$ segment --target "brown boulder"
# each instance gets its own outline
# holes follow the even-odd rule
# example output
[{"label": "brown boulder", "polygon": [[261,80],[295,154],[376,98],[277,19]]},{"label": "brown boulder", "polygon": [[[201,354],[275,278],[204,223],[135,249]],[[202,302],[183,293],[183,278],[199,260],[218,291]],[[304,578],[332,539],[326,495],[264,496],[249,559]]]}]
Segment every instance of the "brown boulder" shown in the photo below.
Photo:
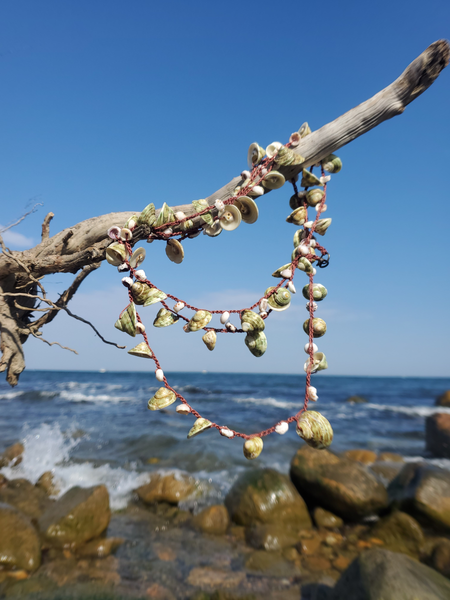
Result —
[{"label": "brown boulder", "polygon": [[0,504],[0,564],[7,568],[18,569],[23,569],[30,572],[34,571],[39,567],[41,558],[40,542],[38,534],[28,518],[13,507],[7,504]]},{"label": "brown boulder", "polygon": [[431,566],[444,576],[450,579],[450,540],[443,539],[438,542],[434,548],[431,558]]},{"label": "brown boulder", "polygon": [[204,533],[216,535],[221,535],[225,534],[230,523],[230,518],[227,509],[222,505],[214,505],[206,508],[194,517],[193,522],[194,526]]},{"label": "brown boulder", "polygon": [[450,471],[425,463],[407,463],[393,481],[389,484],[388,491],[391,502],[394,507],[411,514],[421,522],[434,527],[438,530],[450,530]]},{"label": "brown boulder", "polygon": [[435,405],[438,406],[450,407],[450,390],[447,390],[441,395],[436,399],[436,401]]},{"label": "brown boulder", "polygon": [[57,496],[60,491],[54,480],[54,477],[51,471],[45,471],[40,477],[36,483],[36,487],[40,488],[45,492],[47,496]]},{"label": "brown boulder", "polygon": [[110,519],[109,495],[105,485],[88,488],[73,487],[51,506],[45,512],[38,521],[38,525],[46,544],[62,547],[67,546],[78,546],[100,535],[108,526]]},{"label": "brown boulder", "polygon": [[375,538],[382,541],[385,549],[409,555],[415,558],[419,558],[424,542],[424,536],[421,528],[418,522],[412,516],[400,511],[395,512],[381,519],[375,526],[370,533],[371,538]]},{"label": "brown boulder", "polygon": [[247,544],[258,550],[277,551],[293,546],[299,542],[298,532],[292,530],[289,526],[276,524],[267,524],[263,525],[254,525],[246,529],[246,535],[245,537]]},{"label": "brown boulder", "polygon": [[164,475],[156,474],[152,475],[151,482],[136,489],[136,493],[143,502],[150,504],[157,502],[166,502],[172,504],[176,504],[186,499],[195,492],[196,488],[195,480],[187,475],[177,474]]},{"label": "brown boulder", "polygon": [[310,528],[312,524],[306,504],[288,477],[272,469],[246,471],[240,476],[226,496],[225,504],[233,521],[238,524],[247,526],[255,524],[276,523],[286,523],[297,529],[305,529]]},{"label": "brown boulder", "polygon": [[388,452],[382,452],[378,457],[377,461],[380,462],[396,462],[403,463],[404,459],[400,454]]},{"label": "brown boulder", "polygon": [[122,538],[110,537],[112,538],[106,538],[96,539],[91,541],[77,549],[76,552],[77,556],[88,558],[103,558],[108,556],[116,550],[125,540]]},{"label": "brown boulder", "polygon": [[403,463],[399,462],[377,461],[368,468],[373,472],[382,480],[385,485],[388,485],[398,474],[403,467]]},{"label": "brown boulder", "polygon": [[20,463],[22,459],[22,455],[24,451],[24,446],[20,443],[15,443],[9,447],[5,449],[5,450],[0,456],[0,468],[10,465],[10,466],[14,466]]},{"label": "brown boulder", "polygon": [[351,449],[353,450],[348,450],[343,453],[345,457],[363,464],[368,465],[374,463],[377,459],[377,454],[373,451],[362,449]]},{"label": "brown boulder", "polygon": [[320,507],[314,509],[313,517],[315,523],[318,528],[332,529],[339,528],[343,526],[343,520],[339,517],[328,511]]},{"label": "brown boulder", "polygon": [[441,458],[450,458],[450,414],[442,413],[437,413],[426,418],[426,448],[433,456]]},{"label": "brown boulder", "polygon": [[38,519],[41,515],[49,506],[51,502],[47,496],[42,490],[35,487],[32,483],[25,479],[11,479],[4,486],[0,487],[0,502],[10,504],[32,519]]},{"label": "brown boulder", "polygon": [[386,490],[380,481],[362,465],[345,457],[339,457],[326,450],[317,450],[305,445],[297,453],[292,460],[290,474],[293,482],[301,494],[309,504],[322,506],[346,520],[353,521],[378,512],[388,505],[388,498]]}]

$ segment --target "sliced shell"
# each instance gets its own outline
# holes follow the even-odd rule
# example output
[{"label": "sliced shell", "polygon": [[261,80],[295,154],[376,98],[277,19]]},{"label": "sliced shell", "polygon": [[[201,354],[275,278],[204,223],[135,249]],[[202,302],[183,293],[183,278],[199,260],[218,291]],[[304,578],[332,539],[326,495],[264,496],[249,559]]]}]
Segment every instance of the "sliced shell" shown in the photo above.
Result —
[{"label": "sliced shell", "polygon": [[251,144],[248,150],[248,154],[247,159],[248,165],[251,169],[257,164],[261,161],[265,154],[265,150],[255,142]]},{"label": "sliced shell", "polygon": [[267,146],[265,153],[269,158],[273,158],[277,153],[282,146],[283,148],[283,144],[279,142],[272,142],[271,144]]},{"label": "sliced shell", "polygon": [[130,350],[129,349],[128,354],[139,357],[146,358],[150,358],[154,357],[149,347],[146,342],[142,342]]},{"label": "sliced shell", "polygon": [[205,234],[209,236],[210,237],[215,237],[221,234],[222,232],[222,228],[221,224],[219,220],[215,220],[217,221],[214,221],[213,225],[208,225],[204,230]]},{"label": "sliced shell", "polygon": [[285,178],[282,174],[277,171],[273,170],[267,174],[262,181],[262,184],[266,189],[273,190],[281,188],[285,182]]},{"label": "sliced shell", "polygon": [[147,296],[143,305],[145,307],[156,303],[166,299],[167,295],[163,292],[160,290],[156,288],[151,288],[147,295]]},{"label": "sliced shell", "polygon": [[291,142],[291,147],[295,147],[300,143],[301,139],[300,133],[298,132],[293,132],[290,137],[289,140],[290,144]]},{"label": "sliced shell", "polygon": [[176,221],[176,219],[173,210],[164,202],[155,222],[154,227],[159,227],[167,223]]},{"label": "sliced shell", "polygon": [[[269,306],[272,310],[280,312],[289,308],[291,300],[291,295],[289,291],[284,287],[280,287],[278,290],[267,298]],[[266,289],[265,296],[270,292],[276,288],[272,286]]]},{"label": "sliced shell", "polygon": [[247,332],[262,332],[265,328],[265,324],[263,319],[256,313],[250,310],[244,310],[241,314],[241,319],[242,329]]},{"label": "sliced shell", "polygon": [[[321,284],[313,284],[313,290],[312,292],[314,301],[318,302],[324,299],[327,295],[327,289]],[[304,286],[302,290],[302,294],[306,300],[310,300],[310,284]]]},{"label": "sliced shell", "polygon": [[166,327],[171,325],[175,323],[179,320],[179,316],[164,308],[161,308],[158,312],[154,321],[153,324],[156,327]]},{"label": "sliced shell", "polygon": [[261,357],[265,352],[267,348],[267,339],[263,331],[258,332],[247,333],[245,339],[245,343],[249,349],[252,354],[256,357]]},{"label": "sliced shell", "polygon": [[143,262],[145,259],[146,254],[145,249],[140,247],[135,250],[134,251],[129,261],[130,267],[134,269],[138,268]]},{"label": "sliced shell", "polygon": [[165,387],[160,387],[157,391],[153,397],[148,401],[148,408],[151,410],[159,410],[167,407],[172,404],[176,401],[176,394],[171,390]]},{"label": "sliced shell", "polygon": [[202,339],[206,346],[210,351],[214,350],[216,344],[217,338],[216,332],[213,330],[208,330],[202,337]]},{"label": "sliced shell", "polygon": [[126,249],[125,245],[119,242],[115,242],[106,248],[106,259],[108,263],[114,266],[118,267],[128,259],[128,253]]},{"label": "sliced shell", "polygon": [[136,329],[137,319],[135,305],[134,303],[130,303],[127,308],[123,311],[114,325],[117,329],[126,333],[133,337],[137,336],[136,335]]},{"label": "sliced shell", "polygon": [[156,215],[155,206],[153,203],[149,203],[143,210],[140,214],[137,220],[138,224],[145,224],[149,226],[153,226],[156,220]]},{"label": "sliced shell", "polygon": [[282,266],[272,273],[272,276],[278,278],[284,278],[284,277],[281,273],[286,270],[289,269],[291,269],[291,263],[288,263]]},{"label": "sliced shell", "polygon": [[[326,332],[327,328],[326,324],[324,320],[319,318],[312,318],[312,327],[313,337],[316,338],[322,337]],[[303,325],[304,332],[309,335],[310,329],[310,323],[311,319],[307,319]]]},{"label": "sliced shell", "polygon": [[173,239],[167,241],[166,248],[166,254],[171,261],[177,264],[179,264],[183,261],[184,257],[184,250],[182,245],[177,239]]},{"label": "sliced shell", "polygon": [[186,326],[186,331],[191,332],[197,331],[203,328],[210,322],[212,318],[212,314],[205,310],[198,310],[194,315]]},{"label": "sliced shell", "polygon": [[300,206],[294,210],[286,219],[286,222],[295,224],[296,226],[302,225],[306,222],[307,216],[307,210],[304,206]]},{"label": "sliced shell", "polygon": [[327,360],[325,354],[321,352],[314,352],[313,357],[312,365],[310,368],[311,362],[310,358],[305,362],[304,367],[304,371],[307,373],[309,369],[311,373],[315,373],[322,370],[327,370],[328,366]]},{"label": "sliced shell", "polygon": [[298,154],[294,152],[289,148],[282,146],[278,151],[275,158],[275,161],[278,166],[284,166],[295,165],[300,164],[304,162],[305,158]]},{"label": "sliced shell", "polygon": [[123,241],[130,241],[132,238],[133,237],[132,232],[129,228],[125,227],[121,228],[120,237]]},{"label": "sliced shell", "polygon": [[329,156],[324,159],[321,163],[325,171],[332,173],[337,173],[341,170],[342,166],[342,162],[340,158],[334,154],[330,154]]},{"label": "sliced shell", "polygon": [[263,447],[263,442],[262,438],[258,437],[252,437],[244,442],[243,451],[245,457],[250,460],[257,458],[261,454]]},{"label": "sliced shell", "polygon": [[296,431],[299,436],[310,446],[317,449],[322,449],[326,448],[331,444],[333,437],[333,431],[329,422],[323,415],[316,411],[304,411],[297,422]]},{"label": "sliced shell", "polygon": [[255,202],[250,198],[246,196],[242,196],[232,202],[239,209],[243,221],[248,224],[252,224],[255,223],[259,215],[259,211],[257,206]]},{"label": "sliced shell", "polygon": [[193,426],[190,430],[187,436],[188,439],[192,438],[206,430],[210,428],[212,424],[209,420],[199,417],[195,422]]},{"label": "sliced shell", "polygon": [[319,178],[309,171],[305,169],[303,169],[302,174],[301,186],[304,187],[323,186]]},{"label": "sliced shell", "polygon": [[237,207],[233,205],[227,205],[224,210],[220,213],[219,220],[221,227],[226,230],[230,231],[234,230],[238,227],[241,222],[242,218],[241,213]]},{"label": "sliced shell", "polygon": [[301,138],[303,138],[310,134],[311,132],[308,122],[304,122],[306,123],[303,123],[299,130],[299,135],[300,133]]},{"label": "sliced shell", "polygon": [[332,219],[331,218],[328,218],[324,219],[319,219],[316,224],[315,228],[315,232],[323,236],[326,232],[332,221]]},{"label": "sliced shell", "polygon": [[314,188],[306,192],[306,200],[309,206],[315,207],[317,205],[321,202],[325,195],[325,192],[319,188]]}]

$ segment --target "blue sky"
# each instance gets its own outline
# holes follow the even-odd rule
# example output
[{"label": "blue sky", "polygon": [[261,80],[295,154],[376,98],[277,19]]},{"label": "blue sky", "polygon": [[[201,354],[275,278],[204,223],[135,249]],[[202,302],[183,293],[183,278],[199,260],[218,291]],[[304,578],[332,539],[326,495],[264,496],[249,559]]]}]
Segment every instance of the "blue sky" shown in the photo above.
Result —
[{"label": "blue sky", "polygon": [[[23,249],[39,242],[41,222],[48,211],[55,212],[51,234],[95,215],[121,210],[140,210],[148,203],[178,205],[207,196],[246,168],[247,147],[256,140],[264,147],[275,140],[284,142],[306,119],[315,130],[387,86],[433,41],[450,36],[450,5],[449,1],[409,2],[320,2],[320,8],[307,8],[300,2],[169,2],[13,1],[0,4],[1,135],[0,146],[0,223],[5,227],[38,201],[45,205],[8,234],[10,248]],[[448,189],[450,69],[446,69],[432,86],[403,113],[338,151],[345,166],[330,182],[327,215],[334,221],[323,240],[332,260],[318,279],[330,292],[317,313],[327,321],[328,332],[318,345],[327,355],[330,374],[450,376],[449,193]],[[260,220],[214,238],[202,236],[185,244],[186,258],[180,266],[169,262],[161,244],[146,245],[146,275],[164,290],[205,308],[239,308],[255,301],[274,281],[270,273],[289,260],[295,227],[285,222],[291,190],[288,185],[260,200]],[[303,298],[298,292],[289,311],[271,317],[267,323],[268,349],[263,358],[253,358],[239,336],[222,336],[212,354],[203,345],[200,334],[185,334],[178,325],[159,331],[151,326],[156,311],[150,306],[141,312],[153,346],[165,370],[189,370],[275,372],[302,372],[306,338],[300,326],[307,317]],[[31,339],[25,347],[28,368],[145,370],[149,363],[102,344],[90,329],[62,315],[44,330],[44,337],[78,349],[79,357]],[[116,269],[106,264],[87,279],[71,306],[73,311],[94,321],[104,336],[132,348],[132,340],[112,327],[127,298]],[[71,275],[49,277],[46,288],[54,298],[69,284]],[[297,290],[304,284],[300,271],[296,278]]]}]

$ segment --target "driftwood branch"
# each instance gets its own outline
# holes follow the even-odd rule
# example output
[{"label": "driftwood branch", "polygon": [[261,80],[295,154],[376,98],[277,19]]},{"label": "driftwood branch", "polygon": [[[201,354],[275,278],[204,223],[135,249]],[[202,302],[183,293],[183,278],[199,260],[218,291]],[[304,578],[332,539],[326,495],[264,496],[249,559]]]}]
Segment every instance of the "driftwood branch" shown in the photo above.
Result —
[{"label": "driftwood branch", "polygon": [[[77,224],[49,238],[49,226],[53,213],[47,214],[42,227],[42,242],[33,248],[22,252],[9,252],[0,239],[3,252],[0,256],[0,292],[10,292],[20,289],[31,293],[30,286],[39,287],[45,299],[45,291],[39,280],[46,275],[62,272],[80,273],[54,306],[34,323],[41,326],[51,321],[61,308],[70,314],[67,304],[85,277],[105,259],[105,249],[111,242],[106,233],[111,226],[123,224],[136,211],[125,211],[95,217]],[[450,44],[444,40],[439,40],[431,45],[407,67],[397,80],[368,100],[303,138],[294,151],[305,158],[301,165],[278,168],[287,179],[292,179],[303,169],[319,163],[322,159],[390,118],[402,114],[406,107],[429,87],[448,64],[450,57]],[[2,359],[0,363],[0,370],[8,369],[8,380],[13,386],[25,366],[21,344],[25,338],[23,332],[29,325],[20,322],[26,311],[24,306],[22,311],[10,300],[0,294],[0,319]],[[207,198],[210,205],[217,199],[228,200],[242,181],[241,177],[236,177]],[[133,230],[133,243],[148,237],[150,230],[145,225]],[[197,212],[192,204],[171,207],[189,216]],[[200,217],[195,217],[193,229],[198,229],[201,222]]]}]

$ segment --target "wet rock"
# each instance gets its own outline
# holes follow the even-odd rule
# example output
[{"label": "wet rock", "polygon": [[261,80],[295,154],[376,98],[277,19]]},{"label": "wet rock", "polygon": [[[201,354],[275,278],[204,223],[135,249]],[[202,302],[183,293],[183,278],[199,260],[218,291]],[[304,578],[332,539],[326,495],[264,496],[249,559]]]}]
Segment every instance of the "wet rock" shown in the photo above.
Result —
[{"label": "wet rock", "polygon": [[10,479],[6,485],[0,488],[0,502],[6,503],[12,505],[32,519],[38,519],[45,510],[50,506],[51,502],[43,491],[35,487],[32,483],[25,479]]},{"label": "wet rock", "polygon": [[136,489],[136,493],[143,502],[150,504],[157,502],[167,502],[171,504],[176,504],[186,499],[196,491],[195,480],[187,475],[177,474],[164,475],[156,474],[152,476],[150,483],[144,485]]},{"label": "wet rock", "polygon": [[7,484],[8,480],[4,475],[0,473],[0,488],[5,487]]},{"label": "wet rock", "polygon": [[40,477],[36,483],[36,486],[46,493],[47,496],[57,496],[60,492],[59,488],[55,482],[53,474],[51,471],[45,471]]},{"label": "wet rock", "polygon": [[368,465],[374,463],[377,459],[377,454],[373,451],[362,449],[354,449],[345,451],[343,455],[347,458],[363,464]]},{"label": "wet rock", "polygon": [[77,555],[81,557],[103,558],[108,556],[116,550],[125,540],[122,538],[113,537],[109,538],[95,539],[80,547],[76,551]]},{"label": "wet rock", "polygon": [[426,441],[426,448],[433,456],[441,458],[450,458],[450,414],[441,413],[437,413],[426,418],[426,429],[425,433]]},{"label": "wet rock", "polygon": [[333,567],[339,571],[342,572],[346,570],[350,564],[351,560],[343,555],[339,555],[334,561],[333,559]]},{"label": "wet rock", "polygon": [[450,596],[450,582],[434,570],[402,554],[380,549],[372,549],[361,554],[342,575],[334,589],[333,600],[447,600]]},{"label": "wet rock", "polygon": [[447,390],[441,395],[436,399],[436,401],[435,405],[437,406],[450,407],[450,390]]},{"label": "wet rock", "polygon": [[40,542],[38,534],[36,530],[26,516],[10,505],[6,504],[0,504],[0,563],[6,567],[12,569],[23,569],[29,572],[33,572],[39,567],[41,558]]},{"label": "wet rock", "polygon": [[344,402],[356,404],[364,403],[368,403],[368,400],[362,396],[354,395],[355,396],[348,397]]},{"label": "wet rock", "polygon": [[343,520],[339,517],[328,511],[320,507],[314,508],[313,516],[315,524],[319,528],[332,529],[339,528],[343,526]]},{"label": "wet rock", "polygon": [[38,521],[38,525],[44,539],[47,544],[61,547],[66,546],[78,546],[100,535],[106,530],[110,520],[109,494],[105,485],[88,488],[73,487],[51,506],[45,512]]},{"label": "wet rock", "polygon": [[331,569],[331,563],[328,559],[321,556],[308,556],[303,559],[305,565],[308,570],[314,572],[318,571],[322,572]]},{"label": "wet rock", "polygon": [[167,588],[158,583],[153,583],[146,591],[146,596],[153,599],[158,600],[176,600],[176,598],[172,592]]},{"label": "wet rock", "polygon": [[7,466],[14,466],[19,465],[22,460],[22,455],[24,451],[24,446],[20,443],[16,443],[11,446],[7,448],[0,456],[0,468]]},{"label": "wet rock", "polygon": [[397,508],[412,515],[422,523],[434,527],[438,530],[450,530],[450,472],[441,468],[425,463],[407,463],[388,487],[388,491],[393,507]]},{"label": "wet rock", "polygon": [[284,577],[288,578],[298,576],[300,575],[300,570],[297,565],[287,560],[278,552],[268,552],[259,550],[251,553],[245,562],[245,566],[248,571],[262,573],[266,576],[271,577]]},{"label": "wet rock", "polygon": [[297,532],[292,530],[290,527],[277,524],[267,524],[263,525],[253,525],[246,530],[246,542],[255,549],[270,551],[278,551],[291,546],[294,546],[299,540]]},{"label": "wet rock", "polygon": [[395,462],[404,463],[404,458],[400,454],[388,452],[384,452],[379,455],[377,461],[380,462]]},{"label": "wet rock", "polygon": [[227,509],[222,505],[214,505],[206,508],[194,517],[193,521],[193,525],[204,533],[216,535],[221,535],[225,534],[230,523],[229,515]]},{"label": "wet rock", "polygon": [[288,477],[272,469],[264,469],[246,472],[240,476],[226,496],[225,504],[233,521],[240,525],[246,525],[276,523],[280,524],[285,523],[297,529],[311,528],[312,524],[306,505],[302,498]]},{"label": "wet rock", "polygon": [[431,566],[444,576],[450,579],[450,540],[442,539],[435,546],[431,556]]},{"label": "wet rock", "polygon": [[308,503],[319,505],[335,513],[346,520],[353,521],[380,511],[388,505],[388,498],[385,488],[379,480],[363,466],[358,463],[347,458],[339,457],[326,450],[316,450],[306,445],[297,452],[292,461],[290,473],[292,480],[300,493]]},{"label": "wet rock", "polygon": [[188,584],[196,587],[225,588],[232,588],[241,585],[246,578],[246,576],[244,572],[222,570],[205,567],[196,567],[190,571],[187,580]]},{"label": "wet rock", "polygon": [[297,547],[301,555],[312,555],[317,554],[319,550],[321,545],[321,541],[322,541],[320,537],[316,535],[315,537],[307,538],[301,540]]},{"label": "wet rock", "polygon": [[398,474],[403,467],[403,463],[397,462],[378,461],[370,465],[370,470],[378,476],[385,485],[388,485]]},{"label": "wet rock", "polygon": [[424,536],[421,528],[418,522],[412,516],[400,511],[395,512],[381,519],[375,526],[370,533],[371,537],[382,541],[385,549],[410,555],[414,558],[419,558],[424,542]]}]

